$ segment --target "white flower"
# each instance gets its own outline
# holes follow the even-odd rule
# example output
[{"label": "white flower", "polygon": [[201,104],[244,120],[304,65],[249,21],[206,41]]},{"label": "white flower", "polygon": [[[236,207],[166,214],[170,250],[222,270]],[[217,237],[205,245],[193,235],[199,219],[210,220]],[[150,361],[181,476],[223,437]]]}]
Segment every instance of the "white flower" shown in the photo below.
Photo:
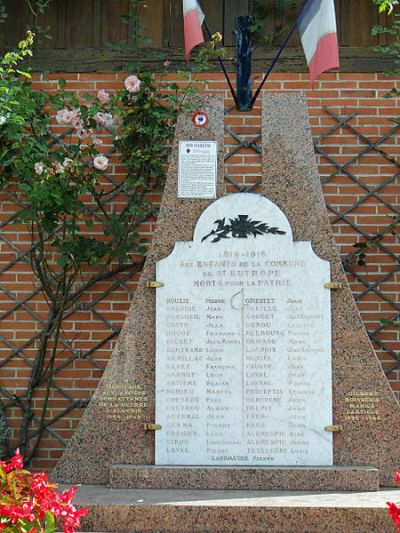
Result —
[{"label": "white flower", "polygon": [[73,161],[72,159],[67,157],[68,158],[65,158],[62,164],[63,168],[65,169],[69,169],[73,165]]},{"label": "white flower", "polygon": [[60,162],[56,162],[54,166],[55,166],[55,169],[56,173],[60,173],[64,172],[64,167]]},{"label": "white flower", "polygon": [[106,170],[108,166],[109,161],[107,157],[99,155],[95,157],[93,163],[95,168],[99,170]]},{"label": "white flower", "polygon": [[114,119],[112,114],[111,113],[107,113],[97,112],[94,116],[94,118],[97,123],[97,124],[101,125],[106,128],[111,128],[114,124]]},{"label": "white flower", "polygon": [[44,166],[42,162],[38,162],[34,164],[34,169],[37,175],[42,175],[44,171]]},{"label": "white flower", "polygon": [[4,115],[0,115],[0,126],[4,125],[6,121],[6,117]]}]

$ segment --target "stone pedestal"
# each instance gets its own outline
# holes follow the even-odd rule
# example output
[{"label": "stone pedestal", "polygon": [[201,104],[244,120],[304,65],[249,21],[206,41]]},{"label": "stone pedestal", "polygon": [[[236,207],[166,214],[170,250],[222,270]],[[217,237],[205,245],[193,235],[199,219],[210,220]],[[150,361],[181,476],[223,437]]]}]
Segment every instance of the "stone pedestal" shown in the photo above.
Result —
[{"label": "stone pedestal", "polygon": [[266,491],[279,490],[302,491],[306,486],[309,491],[379,491],[379,470],[371,467],[250,467],[246,466],[238,467],[165,466],[133,465],[113,465],[111,470],[110,487],[115,488],[158,489],[169,489],[178,488],[183,490],[198,489],[229,490],[262,490]]},{"label": "stone pedestal", "polygon": [[77,504],[88,507],[90,513],[82,521],[82,531],[96,532],[169,533],[306,533],[395,533],[396,529],[387,512],[386,501],[399,501],[399,491],[394,489],[381,492],[365,493],[309,492],[221,490],[159,490],[137,489],[113,489],[97,486],[84,486],[78,491]]}]

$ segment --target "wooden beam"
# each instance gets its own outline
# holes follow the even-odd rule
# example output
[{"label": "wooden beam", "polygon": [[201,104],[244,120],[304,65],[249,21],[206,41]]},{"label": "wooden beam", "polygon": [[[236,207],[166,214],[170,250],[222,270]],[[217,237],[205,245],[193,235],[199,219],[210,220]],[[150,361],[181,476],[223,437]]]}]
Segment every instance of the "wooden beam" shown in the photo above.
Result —
[{"label": "wooden beam", "polygon": [[[185,67],[183,49],[141,49],[121,52],[114,50],[89,48],[91,49],[57,49],[37,50],[30,64],[35,71],[48,72],[79,72],[112,71],[118,64],[139,61],[152,70],[156,69],[159,62],[156,58],[157,53],[162,51],[167,52],[169,58],[176,69]],[[381,72],[388,71],[394,67],[393,61],[389,58],[368,48],[345,47],[340,49],[341,65],[340,72]],[[306,72],[306,66],[303,52],[299,49],[287,49],[284,53],[276,67],[275,72]],[[254,55],[253,72],[264,72],[277,51],[275,50],[264,51],[257,49]],[[216,63],[211,66],[211,71],[220,71],[220,66]],[[229,71],[234,71],[232,63],[227,60],[226,65]],[[234,50],[228,48],[228,56],[232,57]]]}]

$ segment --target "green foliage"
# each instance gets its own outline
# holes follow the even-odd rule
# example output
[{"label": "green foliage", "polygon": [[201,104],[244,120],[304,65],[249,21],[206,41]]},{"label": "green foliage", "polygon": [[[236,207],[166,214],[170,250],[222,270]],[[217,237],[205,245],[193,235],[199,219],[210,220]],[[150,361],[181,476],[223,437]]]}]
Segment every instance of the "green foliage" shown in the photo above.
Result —
[{"label": "green foliage", "polygon": [[[7,95],[1,101],[1,114],[4,118],[0,133],[3,142],[0,154],[0,167],[4,187],[8,185],[11,177],[18,179],[18,187],[26,205],[19,220],[30,224],[34,238],[42,245],[50,246],[51,256],[56,258],[51,270],[56,279],[60,273],[56,266],[78,272],[84,263],[104,268],[114,260],[125,261],[132,252],[144,252],[143,244],[126,229],[139,223],[152,208],[147,199],[148,193],[160,186],[165,172],[165,165],[177,115],[182,105],[182,95],[176,85],[156,84],[151,73],[142,73],[139,91],[132,93],[125,89],[120,91],[105,104],[95,97],[87,95],[87,103],[82,103],[70,92],[66,90],[65,80],[59,80],[59,89],[53,96],[32,89],[29,81],[22,81],[16,76],[19,53],[12,53],[5,56],[0,88],[0,94]],[[112,141],[119,152],[128,172],[126,180],[116,187],[129,199],[120,216],[110,215],[101,209],[103,199],[111,194],[102,190],[103,169],[96,169],[93,164],[102,154],[96,143],[100,114],[113,123],[109,125]],[[110,239],[106,246],[103,237],[98,242],[91,236],[84,236],[88,228],[93,225],[95,213],[92,205],[97,206],[103,218],[103,235]],[[61,124],[70,130],[65,142],[54,144],[52,140],[53,128],[49,112],[57,114]],[[72,115],[71,122],[62,121],[65,110]],[[35,264],[46,255],[42,249],[35,259]],[[119,126],[118,136],[114,128],[117,122]],[[21,57],[28,51],[22,46]]]},{"label": "green foliage", "polygon": [[383,326],[386,326],[393,329],[400,330],[400,325],[399,323],[394,321],[394,320],[381,319],[380,321]]},{"label": "green foliage", "polygon": [[[358,265],[363,267],[367,265],[368,252],[375,249],[387,234],[391,234],[398,237],[398,227],[400,223],[400,216],[392,215],[388,215],[392,220],[382,231],[362,242],[356,242],[353,246],[355,251],[347,255],[342,262],[345,269],[349,265],[355,262]],[[400,259],[398,256],[397,260],[400,264]]]},{"label": "green foliage", "polygon": [[[193,82],[195,73],[206,69],[210,60],[225,55],[220,46],[221,36],[216,33],[211,41],[198,48],[190,70],[179,72],[184,84],[167,83],[146,72],[137,64],[122,64],[118,67],[137,72],[125,80],[125,87],[112,96],[102,90],[97,96],[84,95],[79,99],[70,91],[64,78],[58,81],[58,89],[52,94],[32,88],[29,69],[21,69],[22,62],[32,56],[34,33],[28,30],[26,39],[20,42],[17,50],[6,53],[0,63],[0,189],[12,191],[22,208],[15,221],[27,225],[31,239],[31,264],[38,286],[48,304],[48,314],[39,337],[38,347],[26,390],[15,392],[4,389],[6,396],[14,398],[24,414],[21,422],[19,443],[23,453],[27,451],[30,425],[34,412],[34,394],[38,387],[45,387],[45,396],[39,419],[39,428],[34,444],[29,451],[28,462],[35,454],[44,430],[58,352],[59,337],[64,317],[77,303],[82,294],[95,284],[126,270],[137,271],[141,268],[148,243],[137,230],[141,223],[158,209],[151,198],[162,187],[176,120],[180,110],[189,108],[188,97],[196,92]],[[129,0],[131,8],[124,20],[129,26],[130,42],[136,46],[138,42],[145,43],[139,20],[139,9],[145,9],[145,0]],[[126,170],[126,176],[122,181],[105,179],[110,161],[99,142],[106,137],[117,153]],[[52,0],[26,0],[32,16],[31,26],[43,33],[37,22]],[[0,400],[0,423],[4,438],[0,443],[0,452],[10,451],[5,413]],[[119,210],[109,208],[112,197],[118,197]],[[161,68],[167,74],[170,65],[167,60]],[[121,51],[128,45],[124,42],[117,45]]]},{"label": "green foliage", "polygon": [[[371,29],[372,36],[387,35],[390,41],[390,43],[386,45],[376,45],[375,50],[392,58],[396,67],[385,74],[395,76],[400,76],[400,19],[399,4],[397,0],[393,1],[385,0],[373,0],[374,4],[379,5],[378,12],[386,12],[390,22],[389,26],[376,25]],[[397,88],[393,87],[385,96],[385,98],[398,97],[400,92]]]},{"label": "green foliage", "polygon": [[[25,414],[21,426],[21,449],[26,450],[28,431],[33,412],[34,389],[44,384],[46,389],[37,439],[28,459],[33,457],[44,430],[48,403],[53,380],[59,336],[63,318],[90,286],[125,270],[137,271],[141,268],[148,244],[136,229],[157,207],[152,200],[153,192],[162,186],[178,111],[189,106],[184,100],[194,91],[189,77],[185,88],[155,80],[152,73],[143,72],[127,77],[124,87],[113,96],[103,91],[96,96],[84,95],[80,101],[61,78],[58,83],[58,90],[51,94],[33,88],[27,72],[20,71],[20,62],[31,55],[33,36],[31,32],[16,52],[7,53],[1,61],[0,87],[0,187],[4,190],[10,189],[23,207],[16,222],[27,224],[31,238],[31,265],[49,307],[47,320],[40,335],[39,345],[27,389],[13,395]],[[108,182],[105,178],[110,161],[99,141],[105,137],[119,154],[127,174],[125,180]],[[111,211],[109,200],[118,195],[120,207]],[[54,141],[62,131],[62,140]]]},{"label": "green foliage", "polygon": [[379,13],[387,12],[387,13],[391,14],[395,7],[395,6],[399,4],[399,0],[373,0],[374,4],[379,6],[378,9]]},{"label": "green foliage", "polygon": [[38,101],[42,99],[41,94],[34,95],[26,91],[30,75],[28,71],[21,70],[20,65],[25,58],[32,56],[31,47],[33,43],[34,35],[28,31],[26,39],[20,42],[16,51],[6,53],[0,62],[0,185],[4,183],[10,170],[12,149],[11,147],[12,143],[25,136],[24,125],[29,121],[37,107]]}]

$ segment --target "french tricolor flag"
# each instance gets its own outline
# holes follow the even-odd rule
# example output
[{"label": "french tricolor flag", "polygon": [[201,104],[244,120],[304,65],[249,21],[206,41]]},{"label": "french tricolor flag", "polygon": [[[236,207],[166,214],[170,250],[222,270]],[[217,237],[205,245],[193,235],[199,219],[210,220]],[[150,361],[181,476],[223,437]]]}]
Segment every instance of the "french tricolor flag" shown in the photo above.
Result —
[{"label": "french tricolor flag", "polygon": [[188,62],[191,50],[196,46],[204,42],[203,32],[201,27],[204,21],[205,16],[202,10],[198,4],[197,0],[183,0],[184,31],[185,53],[185,57]]},{"label": "french tricolor flag", "polygon": [[297,22],[300,33],[301,41],[309,69],[310,77],[313,82],[322,72],[339,67],[339,56],[336,23],[334,0],[307,0]]}]

